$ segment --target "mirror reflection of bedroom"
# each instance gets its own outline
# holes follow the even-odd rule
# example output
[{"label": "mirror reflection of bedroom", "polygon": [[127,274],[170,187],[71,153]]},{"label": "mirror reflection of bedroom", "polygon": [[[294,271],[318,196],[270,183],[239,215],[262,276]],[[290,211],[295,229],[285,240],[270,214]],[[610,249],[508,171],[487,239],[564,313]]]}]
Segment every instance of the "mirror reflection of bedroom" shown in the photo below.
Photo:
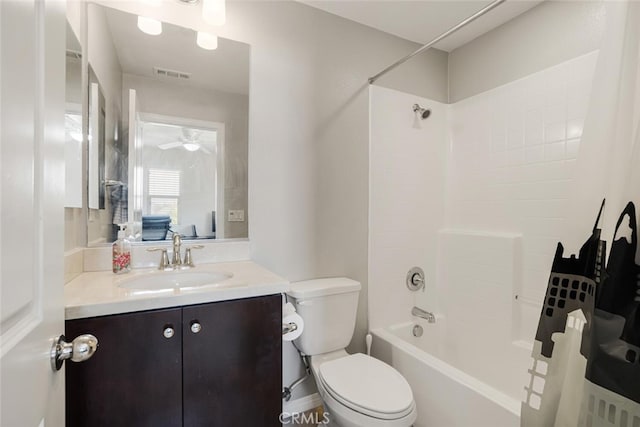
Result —
[{"label": "mirror reflection of bedroom", "polygon": [[223,211],[221,205],[224,201],[223,168],[221,154],[223,149],[224,125],[220,123],[209,123],[201,122],[188,124],[184,119],[157,116],[140,118],[137,125],[144,161],[140,163],[139,169],[142,185],[142,241],[170,239],[175,232],[186,239],[205,238],[216,238],[216,211]]}]

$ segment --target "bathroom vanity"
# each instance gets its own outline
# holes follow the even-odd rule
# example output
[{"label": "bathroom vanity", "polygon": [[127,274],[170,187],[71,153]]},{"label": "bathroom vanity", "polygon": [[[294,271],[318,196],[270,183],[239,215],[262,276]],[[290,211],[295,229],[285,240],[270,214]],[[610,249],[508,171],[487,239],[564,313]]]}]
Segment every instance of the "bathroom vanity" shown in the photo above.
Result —
[{"label": "bathroom vanity", "polygon": [[66,286],[67,307],[66,336],[70,338],[87,333],[97,336],[100,345],[92,358],[82,363],[66,363],[66,414],[68,427],[85,426],[280,426],[282,384],[281,293],[288,288],[288,282],[250,262],[198,265],[199,272],[223,272],[230,277],[219,283],[182,289],[178,285],[169,290],[144,291],[125,287],[131,282],[146,283],[138,278],[155,277],[162,279],[167,272],[144,271],[121,277],[105,272],[84,274]]}]

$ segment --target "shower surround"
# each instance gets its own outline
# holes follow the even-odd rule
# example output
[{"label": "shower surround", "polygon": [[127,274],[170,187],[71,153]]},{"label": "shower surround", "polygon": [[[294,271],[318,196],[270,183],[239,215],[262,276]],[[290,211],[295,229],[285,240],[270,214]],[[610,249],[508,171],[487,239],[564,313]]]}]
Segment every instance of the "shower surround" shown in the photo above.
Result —
[{"label": "shower surround", "polygon": [[[370,86],[369,326],[374,332],[374,353],[384,358],[410,347],[412,356],[396,356],[389,359],[411,382],[411,375],[424,369],[411,363],[434,366],[452,380],[451,386],[428,391],[429,384],[416,379],[417,397],[450,393],[454,402],[458,387],[481,394],[472,407],[480,422],[498,410],[513,415],[516,424],[525,383],[532,344],[557,241],[569,242],[567,251],[576,252],[583,236],[575,234],[571,226],[574,180],[584,122],[598,53],[593,52],[450,105],[375,86]],[[429,399],[418,399],[418,425],[465,425],[453,414],[430,412]],[[411,339],[398,346],[385,330],[409,330],[411,324],[420,322],[432,343],[419,349]],[[410,292],[404,284],[406,272],[415,265],[425,269],[426,291]],[[412,318],[411,309],[414,305],[437,314],[436,326]],[[411,109],[417,103],[433,112],[425,121],[417,118]],[[491,375],[501,369],[512,373],[508,375]],[[427,357],[415,357],[415,351],[429,353]],[[442,369],[442,362],[452,370]]]}]

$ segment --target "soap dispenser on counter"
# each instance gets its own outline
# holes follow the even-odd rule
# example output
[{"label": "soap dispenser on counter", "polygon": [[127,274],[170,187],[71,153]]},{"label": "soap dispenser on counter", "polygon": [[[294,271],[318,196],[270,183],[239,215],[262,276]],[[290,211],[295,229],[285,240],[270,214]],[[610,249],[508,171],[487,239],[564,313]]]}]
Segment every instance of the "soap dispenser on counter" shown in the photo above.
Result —
[{"label": "soap dispenser on counter", "polygon": [[119,225],[120,229],[117,235],[117,239],[112,246],[112,272],[116,274],[128,273],[131,269],[131,243],[125,236],[125,225]]}]

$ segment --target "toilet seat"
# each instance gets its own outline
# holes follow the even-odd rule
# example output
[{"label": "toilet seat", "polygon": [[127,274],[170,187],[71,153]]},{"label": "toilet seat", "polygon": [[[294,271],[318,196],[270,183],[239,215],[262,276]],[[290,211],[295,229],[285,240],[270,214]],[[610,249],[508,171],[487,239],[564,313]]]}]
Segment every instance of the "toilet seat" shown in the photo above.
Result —
[{"label": "toilet seat", "polygon": [[404,417],[413,411],[415,406],[411,389],[409,385],[402,375],[392,367],[376,359],[361,353],[357,353],[322,363],[319,368],[319,378],[327,392],[337,401],[349,408],[368,416],[385,420],[392,420]]}]

